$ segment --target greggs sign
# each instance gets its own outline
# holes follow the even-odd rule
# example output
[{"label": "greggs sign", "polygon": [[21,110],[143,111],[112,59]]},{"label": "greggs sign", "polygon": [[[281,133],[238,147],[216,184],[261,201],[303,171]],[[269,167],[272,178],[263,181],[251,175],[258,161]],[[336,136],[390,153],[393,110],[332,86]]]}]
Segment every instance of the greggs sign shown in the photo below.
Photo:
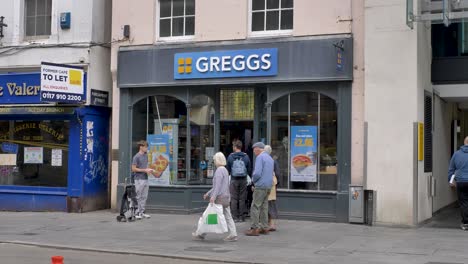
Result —
[{"label": "greggs sign", "polygon": [[174,79],[194,79],[217,78],[247,77],[266,76],[273,76],[277,75],[278,69],[278,57],[276,48],[270,48],[267,49],[233,50],[205,52],[181,53],[174,54]]}]

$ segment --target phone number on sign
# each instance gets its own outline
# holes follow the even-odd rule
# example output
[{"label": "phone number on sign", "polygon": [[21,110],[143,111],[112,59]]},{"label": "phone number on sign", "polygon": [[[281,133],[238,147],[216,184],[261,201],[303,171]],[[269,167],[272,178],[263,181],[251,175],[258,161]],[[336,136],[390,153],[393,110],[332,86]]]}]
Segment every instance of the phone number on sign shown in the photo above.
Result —
[{"label": "phone number on sign", "polygon": [[82,101],[82,95],[64,94],[58,94],[46,92],[46,93],[43,92],[41,96],[42,96],[43,99],[55,100],[74,101]]}]

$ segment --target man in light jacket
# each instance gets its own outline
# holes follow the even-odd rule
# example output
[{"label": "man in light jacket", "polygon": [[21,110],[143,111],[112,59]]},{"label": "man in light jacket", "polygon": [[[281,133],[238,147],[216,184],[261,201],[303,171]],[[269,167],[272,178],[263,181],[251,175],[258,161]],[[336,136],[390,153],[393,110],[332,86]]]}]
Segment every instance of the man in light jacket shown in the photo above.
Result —
[{"label": "man in light jacket", "polygon": [[[461,146],[460,150],[456,151],[453,155],[450,162],[448,173],[448,179],[450,186],[454,187],[456,186],[461,213],[462,219],[461,229],[466,231],[468,228],[468,137],[465,137],[464,142],[464,146]],[[455,182],[451,182],[452,175],[456,175],[454,178]]]},{"label": "man in light jacket", "polygon": [[244,233],[248,236],[257,236],[260,234],[268,234],[269,230],[268,221],[268,196],[272,187],[273,179],[274,162],[270,155],[263,151],[265,146],[263,142],[257,142],[252,146],[254,153],[256,156],[254,168],[252,175],[252,181],[255,187],[254,191],[252,204],[250,212],[251,222],[251,228]]}]

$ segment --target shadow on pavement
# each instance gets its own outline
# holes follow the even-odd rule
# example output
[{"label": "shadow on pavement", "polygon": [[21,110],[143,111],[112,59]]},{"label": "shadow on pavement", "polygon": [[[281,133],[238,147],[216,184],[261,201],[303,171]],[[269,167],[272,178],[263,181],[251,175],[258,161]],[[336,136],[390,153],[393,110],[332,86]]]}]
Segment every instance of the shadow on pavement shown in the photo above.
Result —
[{"label": "shadow on pavement", "polygon": [[434,228],[451,228],[458,229],[460,228],[461,218],[459,206],[456,202],[455,204],[443,209],[435,214],[427,223],[423,225],[423,227]]}]

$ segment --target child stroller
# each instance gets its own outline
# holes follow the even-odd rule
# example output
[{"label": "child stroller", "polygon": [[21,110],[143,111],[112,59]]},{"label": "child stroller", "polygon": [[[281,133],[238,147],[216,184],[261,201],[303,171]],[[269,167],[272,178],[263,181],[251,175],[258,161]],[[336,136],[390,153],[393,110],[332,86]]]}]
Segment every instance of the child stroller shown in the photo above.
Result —
[{"label": "child stroller", "polygon": [[138,208],[138,205],[136,197],[136,191],[135,186],[132,181],[130,177],[126,177],[125,180],[125,184],[124,191],[121,202],[120,213],[116,218],[118,222],[128,222],[126,221],[132,222],[136,220],[136,212]]}]

